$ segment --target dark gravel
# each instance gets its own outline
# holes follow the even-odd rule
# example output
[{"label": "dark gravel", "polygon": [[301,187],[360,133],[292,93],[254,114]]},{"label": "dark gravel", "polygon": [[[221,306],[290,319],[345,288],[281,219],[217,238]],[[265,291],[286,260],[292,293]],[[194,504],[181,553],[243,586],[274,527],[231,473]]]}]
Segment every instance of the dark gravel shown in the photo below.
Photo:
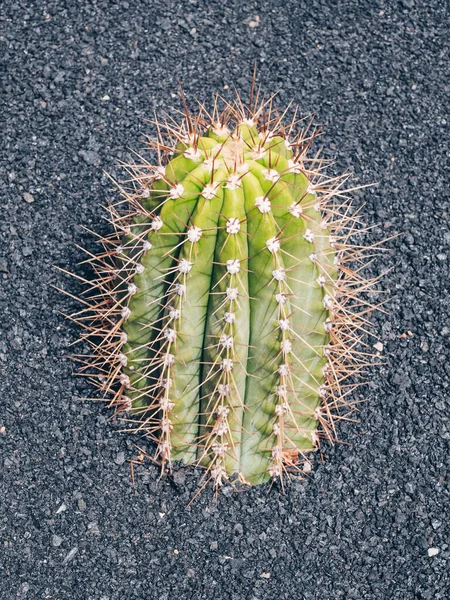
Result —
[{"label": "dark gravel", "polygon": [[[0,262],[2,334],[0,338],[1,391],[1,599],[112,600],[144,599],[319,600],[430,600],[450,598],[449,443],[449,275],[450,239],[445,178],[448,166],[448,3],[431,0],[374,1],[280,0],[220,2],[216,0],[18,2],[6,0],[2,39],[3,77],[1,200],[3,206]],[[113,193],[102,169],[112,172],[152,127],[143,120],[156,110],[179,103],[174,97],[179,79],[191,103],[233,84],[247,91],[255,57],[258,61],[260,80],[269,92],[280,89],[280,103],[295,99],[304,114],[315,110],[318,122],[327,122],[324,144],[340,169],[353,168],[358,182],[380,184],[364,193],[366,221],[381,224],[373,239],[405,232],[390,243],[393,250],[376,268],[394,267],[383,283],[391,295],[389,311],[375,320],[389,364],[372,372],[359,423],[341,426],[342,444],[325,448],[325,460],[306,481],[289,486],[285,495],[263,488],[223,495],[217,507],[208,491],[187,510],[199,477],[188,470],[160,480],[156,468],[136,469],[136,486],[131,487],[129,459],[137,456],[134,437],[119,433],[103,405],[80,400],[89,391],[64,355],[76,332],[58,312],[71,305],[48,285],[63,282],[51,265],[73,267],[82,256],[75,244],[92,246],[92,239],[79,225],[105,231],[100,206]]]}]

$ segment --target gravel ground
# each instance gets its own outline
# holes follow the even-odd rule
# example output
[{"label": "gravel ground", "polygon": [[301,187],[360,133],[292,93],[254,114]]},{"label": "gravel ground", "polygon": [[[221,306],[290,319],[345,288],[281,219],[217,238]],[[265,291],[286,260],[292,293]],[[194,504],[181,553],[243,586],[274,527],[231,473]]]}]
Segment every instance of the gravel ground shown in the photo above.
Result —
[{"label": "gravel ground", "polygon": [[[2,113],[1,197],[3,206],[0,262],[2,334],[0,339],[1,393],[1,599],[153,600],[215,599],[248,600],[397,600],[450,598],[449,443],[449,275],[450,239],[445,181],[448,100],[448,4],[436,1],[328,0],[222,2],[211,0],[35,2],[6,0],[2,39],[4,107]],[[325,460],[307,480],[291,484],[285,494],[261,488],[244,493],[224,493],[217,506],[208,491],[186,510],[198,483],[198,474],[184,470],[161,480],[155,467],[137,468],[135,486],[131,485],[129,460],[137,456],[133,436],[119,433],[105,406],[80,399],[90,393],[64,356],[77,331],[58,313],[70,304],[48,285],[63,282],[51,265],[73,268],[81,256],[76,244],[92,247],[92,239],[80,226],[105,231],[100,205],[113,193],[103,170],[115,173],[115,164],[130,157],[130,146],[137,149],[154,111],[178,103],[174,96],[180,79],[190,102],[235,85],[247,91],[254,58],[258,61],[259,79],[270,93],[279,89],[281,104],[294,98],[304,115],[315,110],[318,122],[327,123],[323,141],[329,154],[337,156],[337,169],[353,169],[358,183],[380,182],[378,186],[364,192],[366,222],[381,224],[373,239],[404,233],[391,242],[392,253],[378,262],[376,269],[393,268],[382,284],[390,293],[389,314],[377,316],[375,323],[389,363],[373,371],[357,423],[340,427],[343,444],[325,448]]]}]

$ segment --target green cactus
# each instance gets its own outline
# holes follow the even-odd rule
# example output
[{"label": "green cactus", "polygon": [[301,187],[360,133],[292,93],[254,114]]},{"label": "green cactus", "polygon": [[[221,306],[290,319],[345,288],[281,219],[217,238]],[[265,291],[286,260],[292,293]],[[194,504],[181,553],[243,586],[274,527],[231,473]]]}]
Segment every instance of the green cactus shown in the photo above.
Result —
[{"label": "green cactus", "polygon": [[309,471],[308,453],[318,447],[320,437],[334,438],[334,424],[347,410],[346,394],[354,388],[350,376],[359,371],[366,359],[354,349],[367,317],[368,305],[358,298],[358,291],[367,287],[359,271],[349,269],[359,250],[348,242],[354,223],[341,187],[345,178],[327,178],[319,155],[308,159],[309,144],[315,135],[308,127],[294,134],[296,123],[283,124],[283,115],[273,110],[271,101],[246,108],[239,99],[219,114],[216,106],[211,117],[202,106],[195,118],[187,111],[180,127],[170,121],[152,146],[160,158],[156,167],[146,163],[129,167],[131,175],[127,189],[121,187],[127,206],[111,205],[110,211],[115,228],[114,236],[102,240],[104,252],[92,260],[97,274],[94,298],[76,319],[84,322],[96,357],[85,360],[95,371],[94,379],[102,390],[111,395],[116,410],[127,410],[136,422],[136,431],[155,441],[155,457],[169,469],[174,461],[202,465],[217,487],[236,473],[243,483],[260,484],[301,468]]}]

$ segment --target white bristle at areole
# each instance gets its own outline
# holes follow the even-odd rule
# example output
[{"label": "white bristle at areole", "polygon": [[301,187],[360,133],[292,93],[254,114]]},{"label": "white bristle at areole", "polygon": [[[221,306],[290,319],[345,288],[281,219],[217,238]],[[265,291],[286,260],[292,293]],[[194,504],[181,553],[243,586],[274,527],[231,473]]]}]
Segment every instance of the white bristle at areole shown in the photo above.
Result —
[{"label": "white bristle at areole", "polygon": [[174,287],[174,291],[177,295],[181,296],[185,295],[186,291],[186,287],[184,284],[177,283]]},{"label": "white bristle at areole", "polygon": [[281,458],[281,451],[279,447],[277,446],[275,446],[272,450],[271,454],[272,454],[273,459],[276,460]]},{"label": "white bristle at areole", "polygon": [[286,278],[286,273],[284,269],[276,269],[272,271],[272,276],[273,274],[274,279],[280,282],[285,280]]},{"label": "white bristle at areole", "polygon": [[286,398],[287,396],[288,390],[286,385],[282,384],[283,385],[278,385],[276,388],[276,395],[281,398]]},{"label": "white bristle at areole", "polygon": [[281,417],[282,415],[287,414],[288,409],[288,405],[285,403],[281,403],[275,406],[275,412],[278,417]]},{"label": "white bristle at areole", "polygon": [[[228,417],[230,410],[229,406],[219,405],[217,408],[216,412],[219,417],[226,418]],[[224,397],[228,394],[220,394]],[[224,387],[228,387],[230,386],[226,386]],[[222,384],[221,384],[222,386],[224,385]]]},{"label": "white bristle at areole", "polygon": [[273,254],[277,253],[280,249],[280,242],[276,237],[272,237],[266,241],[266,246],[269,251]]},{"label": "white bristle at areole", "polygon": [[276,464],[271,466],[268,471],[270,476],[272,480],[274,480],[281,477],[283,473],[281,465]]},{"label": "white bristle at areole", "polygon": [[286,303],[287,301],[287,296],[283,293],[278,293],[275,295],[275,299],[278,304],[282,305]]},{"label": "white bristle at areole", "polygon": [[192,226],[188,229],[187,234],[187,238],[191,243],[195,243],[199,241],[201,239],[202,235],[202,231],[199,227],[193,226]]},{"label": "white bristle at areole", "polygon": [[150,228],[151,226],[152,231],[156,231],[160,230],[163,226],[163,222],[160,217],[155,217],[151,222]]},{"label": "white bristle at areole", "polygon": [[243,175],[250,171],[249,166],[246,162],[240,163],[242,164],[237,165],[236,170],[240,175]]},{"label": "white bristle at areole", "polygon": [[289,172],[294,174],[298,174],[302,173],[302,169],[299,163],[294,160],[290,159],[289,161],[288,159],[288,168]]},{"label": "white bristle at areole", "polygon": [[240,230],[240,223],[238,219],[233,217],[233,218],[228,219],[226,225],[226,230],[228,234],[232,234],[233,235],[237,234]]},{"label": "white bristle at areole", "polygon": [[162,433],[171,433],[169,432],[173,429],[173,425],[169,418],[162,418],[160,422],[160,426]]},{"label": "white bristle at areole", "polygon": [[323,303],[324,307],[328,310],[332,310],[333,309],[335,304],[334,301],[332,297],[328,295],[325,295],[323,299]]},{"label": "white bristle at areole", "polygon": [[210,172],[213,168],[214,164],[214,157],[211,156],[207,158],[201,163],[201,167],[205,170]]},{"label": "white bristle at areole", "polygon": [[175,361],[175,357],[173,354],[169,353],[167,353],[164,357],[163,362],[164,366],[165,366],[169,367],[173,365]]},{"label": "white bristle at areole", "polygon": [[224,317],[225,322],[232,324],[234,321],[235,323],[236,316],[234,312],[225,312]]},{"label": "white bristle at areole", "polygon": [[220,337],[219,342],[220,346],[225,349],[231,349],[233,345],[233,337],[226,334],[222,334]]},{"label": "white bristle at areole", "polygon": [[164,330],[163,334],[165,339],[170,343],[174,342],[176,339],[177,335],[175,330],[170,328],[168,328]]},{"label": "white bristle at areole", "polygon": [[228,445],[228,444],[224,443],[226,444],[213,444],[212,446],[212,450],[215,455],[221,457],[225,456],[227,451]]},{"label": "white bristle at areole", "polygon": [[314,240],[314,233],[309,229],[308,228],[303,236],[303,237],[307,242],[312,243]]},{"label": "white bristle at areole", "polygon": [[197,148],[196,149],[193,147],[189,147],[184,153],[185,158],[186,158],[195,162],[199,162],[201,160],[202,156],[202,155],[201,151]]},{"label": "white bristle at areole", "polygon": [[264,214],[270,212],[271,208],[271,204],[270,200],[266,197],[264,196],[260,196],[255,198],[255,206],[260,212]]},{"label": "white bristle at areole", "polygon": [[230,359],[226,358],[222,360],[220,364],[220,369],[223,371],[227,372],[231,372],[233,368],[233,363],[232,359]]},{"label": "white bristle at areole", "polygon": [[170,307],[169,310],[169,318],[172,320],[177,320],[180,318],[181,314],[180,310],[173,307]]},{"label": "white bristle at areole", "polygon": [[121,317],[125,320],[127,320],[131,314],[131,310],[127,307],[124,307],[121,312]]},{"label": "white bristle at areole", "polygon": [[217,188],[218,187],[214,184],[209,184],[205,185],[204,189],[202,190],[201,194],[206,200],[210,200],[216,196]]},{"label": "white bristle at areole", "polygon": [[281,343],[280,347],[283,354],[287,354],[291,353],[292,349],[292,342],[289,340],[283,340]]},{"label": "white bristle at areole", "polygon": [[260,160],[265,157],[266,151],[263,147],[256,147],[258,148],[254,148],[250,153],[250,157],[254,160]]},{"label": "white bristle at areole", "polygon": [[333,326],[333,324],[332,322],[328,317],[323,324],[325,332],[328,333],[332,330]]},{"label": "white bristle at areole", "polygon": [[278,320],[278,326],[281,331],[288,331],[290,328],[290,324],[288,319],[282,319]]},{"label": "white bristle at areole", "polygon": [[165,167],[161,165],[155,168],[154,175],[155,179],[159,179],[164,177],[165,175]]},{"label": "white bristle at areole", "polygon": [[167,440],[163,440],[158,443],[158,451],[161,455],[163,459],[167,460],[170,459],[171,449],[171,444]]},{"label": "white bristle at areole", "polygon": [[177,185],[169,189],[169,197],[172,199],[176,199],[180,198],[183,194],[184,192],[184,188],[182,184],[177,184]]},{"label": "white bristle at areole", "polygon": [[307,188],[307,194],[313,195],[317,195],[317,193],[313,185],[310,183]]},{"label": "white bristle at areole", "polygon": [[131,385],[129,376],[123,373],[121,373],[119,378],[120,384],[126,388],[129,389]]},{"label": "white bristle at areole", "polygon": [[241,176],[238,174],[231,174],[228,178],[226,182],[226,186],[225,187],[231,190],[234,190],[240,187],[241,187]]},{"label": "white bristle at areole", "polygon": [[293,203],[289,208],[289,212],[293,217],[298,219],[302,215],[303,211],[301,206],[297,203]]},{"label": "white bristle at areole", "polygon": [[221,123],[215,123],[212,127],[213,133],[219,137],[224,137],[229,135],[230,131],[227,126]]},{"label": "white bristle at areole", "polygon": [[290,371],[289,369],[289,365],[287,364],[283,364],[278,367],[277,371],[280,376],[288,376]]},{"label": "white bristle at areole", "polygon": [[320,385],[318,389],[318,394],[320,398],[325,398],[328,394],[328,390],[326,385]]},{"label": "white bristle at areole", "polygon": [[213,433],[219,437],[223,437],[228,431],[228,425],[226,420],[221,420],[215,423],[213,430]]},{"label": "white bristle at areole", "polygon": [[278,181],[280,178],[280,173],[275,169],[263,169],[262,173],[265,179],[269,181],[274,183]]},{"label": "white bristle at areole", "polygon": [[165,396],[164,396],[159,399],[159,405],[161,409],[165,410],[170,412],[174,407],[175,403]]},{"label": "white bristle at areole", "polygon": [[173,380],[170,378],[162,378],[161,382],[160,387],[164,389],[169,389],[171,388],[173,384]]},{"label": "white bristle at areole", "polygon": [[225,397],[229,396],[231,392],[231,388],[229,384],[219,384],[217,388],[218,393],[220,397]]},{"label": "white bristle at areole", "polygon": [[238,297],[239,293],[238,288],[231,288],[231,287],[226,289],[226,294],[227,300],[232,301],[236,300]]},{"label": "white bristle at areole", "polygon": [[193,266],[191,262],[186,259],[182,258],[184,259],[181,259],[178,265],[178,271],[183,274],[186,274],[190,272]]},{"label": "white bristle at areole", "polygon": [[240,269],[240,264],[239,260],[233,259],[229,259],[226,263],[227,270],[229,274],[233,275],[238,273]]}]

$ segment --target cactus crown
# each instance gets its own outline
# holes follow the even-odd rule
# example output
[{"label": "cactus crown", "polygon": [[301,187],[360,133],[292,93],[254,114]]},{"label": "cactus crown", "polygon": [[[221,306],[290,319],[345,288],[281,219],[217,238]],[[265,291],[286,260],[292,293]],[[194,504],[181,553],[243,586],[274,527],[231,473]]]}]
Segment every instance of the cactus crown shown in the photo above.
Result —
[{"label": "cactus crown", "polygon": [[317,133],[306,120],[285,122],[285,114],[273,109],[273,97],[266,101],[253,92],[249,106],[238,99],[219,112],[217,97],[212,115],[202,106],[194,117],[186,108],[180,125],[169,118],[165,123],[157,122],[158,138],[149,143],[158,156],[158,164],[126,165],[131,178],[119,187],[124,199],[108,207],[115,233],[99,240],[104,250],[96,257],[88,255],[97,276],[87,283],[90,299],[84,299],[85,307],[74,317],[86,330],[82,337],[93,348],[88,357],[81,357],[83,369],[119,411],[127,410],[136,422],[136,431],[155,441],[155,456],[164,468],[176,461],[206,466],[206,476],[218,486],[235,473],[245,483],[258,484],[296,470],[311,468],[307,453],[317,448],[322,437],[334,440],[336,420],[347,417],[352,405],[346,398],[354,387],[353,377],[367,363],[367,354],[355,350],[371,307],[361,296],[369,284],[360,272],[363,249],[350,243],[357,219],[351,215],[351,202],[342,186],[348,177],[327,177],[320,154],[309,156],[310,145]]}]

